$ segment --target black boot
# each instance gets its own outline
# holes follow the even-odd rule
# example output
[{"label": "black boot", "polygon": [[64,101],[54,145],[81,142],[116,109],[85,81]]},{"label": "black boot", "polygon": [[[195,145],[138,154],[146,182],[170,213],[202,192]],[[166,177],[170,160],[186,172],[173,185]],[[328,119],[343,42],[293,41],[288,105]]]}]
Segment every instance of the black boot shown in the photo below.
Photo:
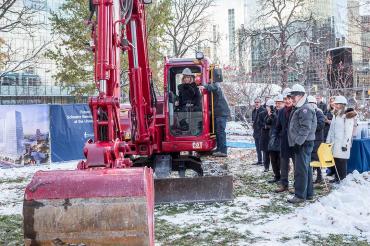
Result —
[{"label": "black boot", "polygon": [[317,176],[315,182],[314,180],[314,184],[317,184],[322,183],[323,180],[322,175],[321,169],[317,169]]}]

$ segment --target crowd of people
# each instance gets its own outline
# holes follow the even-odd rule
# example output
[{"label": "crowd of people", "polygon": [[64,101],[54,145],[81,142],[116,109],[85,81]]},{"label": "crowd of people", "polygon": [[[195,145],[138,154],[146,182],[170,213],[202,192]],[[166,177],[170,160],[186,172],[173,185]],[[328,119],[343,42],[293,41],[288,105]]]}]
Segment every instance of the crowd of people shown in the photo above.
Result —
[{"label": "crowd of people", "polygon": [[[314,96],[308,95],[302,85],[296,84],[291,88],[285,88],[281,94],[277,95],[274,99],[266,98],[264,103],[260,98],[254,99],[255,107],[252,112],[253,130],[253,136],[255,141],[257,156],[257,161],[253,164],[263,166],[265,172],[268,172],[271,166],[274,176],[268,182],[278,184],[275,191],[279,193],[289,191],[295,195],[287,201],[291,203],[300,203],[314,198],[314,183],[322,183],[323,176],[320,168],[311,169],[310,161],[319,161],[318,151],[320,144],[325,142],[332,144],[332,151],[337,169],[329,169],[329,175],[335,175],[333,182],[338,182],[346,177],[347,171],[347,162],[349,158],[355,119],[357,114],[354,109],[348,106],[347,99],[343,96],[331,97],[327,106],[323,101],[322,96],[318,95]],[[198,88],[212,92],[214,96],[215,127],[217,147],[212,156],[217,157],[227,157],[226,135],[225,131],[227,119],[230,114],[230,109],[219,83],[208,84],[202,86],[195,83],[194,76],[189,68],[185,68],[182,73],[182,82],[178,87],[179,95],[175,102],[176,110],[181,111],[197,111],[201,109],[200,99],[201,95]],[[293,163],[294,177],[294,187],[290,188],[289,181],[290,163]],[[316,179],[313,183],[313,171],[316,171]]]},{"label": "crowd of people", "polygon": [[[314,183],[320,183],[324,180],[320,168],[311,169],[310,161],[320,161],[317,152],[321,143],[332,143],[332,151],[337,170],[333,168],[329,169],[327,174],[336,176],[331,182],[338,182],[346,177],[347,171],[347,162],[349,158],[355,119],[357,114],[354,109],[348,106],[347,99],[343,96],[331,97],[327,106],[320,95],[313,96],[307,94],[303,86],[297,84],[290,88],[285,88],[282,93],[273,99],[269,99],[264,102],[259,98],[254,99],[255,107],[252,112],[253,136],[256,145],[257,161],[253,164],[263,166],[265,172],[268,172],[271,166],[274,176],[269,182],[277,184],[276,192],[290,192],[295,195],[287,201],[291,203],[300,203],[306,200],[312,200],[314,196]],[[289,180],[290,163],[293,163],[294,175],[294,185],[290,189]],[[316,171],[316,180],[313,182],[313,171]]]}]

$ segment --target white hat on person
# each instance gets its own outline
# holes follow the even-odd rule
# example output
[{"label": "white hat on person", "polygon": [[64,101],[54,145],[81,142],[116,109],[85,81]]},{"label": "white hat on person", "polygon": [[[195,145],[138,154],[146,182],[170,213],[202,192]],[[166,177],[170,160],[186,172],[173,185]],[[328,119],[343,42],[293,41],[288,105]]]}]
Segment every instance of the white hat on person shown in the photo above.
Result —
[{"label": "white hat on person", "polygon": [[268,101],[267,99],[266,106],[274,106],[275,104],[274,100],[273,99],[269,99]]},{"label": "white hat on person", "polygon": [[313,103],[317,104],[317,101],[315,97],[311,95],[310,95],[307,97],[308,103]]},{"label": "white hat on person", "polygon": [[335,98],[334,103],[347,105],[348,104],[347,99],[343,96],[335,96]]},{"label": "white hat on person", "polygon": [[278,102],[283,102],[284,100],[284,98],[282,94],[278,94],[275,98],[275,100],[273,101]]}]

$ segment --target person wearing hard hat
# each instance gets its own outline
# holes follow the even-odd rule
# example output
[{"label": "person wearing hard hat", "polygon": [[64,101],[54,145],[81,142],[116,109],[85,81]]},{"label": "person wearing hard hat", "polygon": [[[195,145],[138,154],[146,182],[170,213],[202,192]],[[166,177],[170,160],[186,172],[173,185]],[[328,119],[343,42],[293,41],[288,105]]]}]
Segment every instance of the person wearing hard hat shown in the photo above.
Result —
[{"label": "person wearing hard hat", "polygon": [[262,105],[262,101],[260,98],[256,98],[254,101],[254,107],[255,107],[252,112],[253,135],[253,137],[255,142],[257,157],[257,162],[253,164],[256,165],[262,165],[263,163],[262,150],[261,152],[260,146],[261,130],[261,126],[257,123],[259,123],[258,117],[259,119],[259,114],[263,112],[265,109]]},{"label": "person wearing hard hat", "polygon": [[268,148],[270,137],[270,133],[271,125],[270,116],[272,113],[274,105],[274,100],[270,99],[268,99],[265,104],[265,106],[266,110],[262,112],[259,116],[258,121],[259,119],[259,124],[262,126],[261,129],[260,148],[263,153],[264,172],[268,172],[269,171],[270,161],[269,149]]},{"label": "person wearing hard hat", "polygon": [[189,68],[185,68],[182,73],[183,77],[182,78],[182,83],[178,85],[178,89],[179,95],[178,100],[175,104],[177,107],[177,111],[182,111],[186,112],[191,111],[200,111],[201,109],[201,95],[199,90],[194,80],[194,75]]},{"label": "person wearing hard hat", "polygon": [[282,109],[284,105],[283,98],[284,97],[280,94],[274,98],[275,108],[272,107],[268,108],[267,106],[268,117],[266,120],[266,125],[270,127],[269,136],[269,141],[268,148],[270,159],[271,164],[274,175],[274,179],[267,181],[270,183],[276,183],[280,181],[281,174],[280,173],[280,137],[275,134],[276,130],[277,120],[277,114],[278,110]]},{"label": "person wearing hard hat", "polygon": [[294,197],[288,199],[288,202],[293,203],[301,203],[307,200],[313,199],[313,194],[312,169],[310,166],[311,154],[313,149],[317,124],[316,114],[315,111],[307,101],[307,96],[304,87],[299,84],[294,84],[290,93],[295,108],[292,114],[289,124],[288,138],[289,146],[294,148],[295,167],[294,174],[295,183],[294,181]]},{"label": "person wearing hard hat", "polygon": [[284,102],[284,107],[278,111],[276,127],[273,132],[273,136],[279,137],[280,143],[280,182],[278,188],[274,191],[278,193],[288,191],[289,187],[289,178],[288,180],[290,158],[294,162],[294,156],[293,151],[291,147],[289,147],[288,138],[289,121],[291,113],[293,109],[293,102],[290,94],[291,88],[285,88],[282,94]]},{"label": "person wearing hard hat", "polygon": [[346,110],[347,100],[344,96],[336,96],[334,100],[334,108],[335,106],[334,114],[326,141],[328,143],[333,144],[332,150],[338,174],[335,174],[336,177],[334,181],[342,180],[346,177],[347,171],[347,160],[349,159],[352,142],[353,131],[355,123],[355,118],[357,114],[352,108]]},{"label": "person wearing hard hat", "polygon": [[275,103],[275,106],[276,110],[279,110],[283,108],[284,106],[284,98],[282,94],[278,94],[274,99]]},{"label": "person wearing hard hat", "polygon": [[[318,107],[316,98],[313,96],[308,96],[307,99],[308,103],[314,108],[316,114],[317,122],[317,126],[315,134],[315,138],[313,150],[311,156],[311,161],[319,161],[317,151],[321,143],[325,141],[324,136],[325,117],[323,111]],[[314,183],[321,183],[322,181],[322,177],[321,168],[314,168],[314,172],[316,170],[317,174],[316,179]]]}]

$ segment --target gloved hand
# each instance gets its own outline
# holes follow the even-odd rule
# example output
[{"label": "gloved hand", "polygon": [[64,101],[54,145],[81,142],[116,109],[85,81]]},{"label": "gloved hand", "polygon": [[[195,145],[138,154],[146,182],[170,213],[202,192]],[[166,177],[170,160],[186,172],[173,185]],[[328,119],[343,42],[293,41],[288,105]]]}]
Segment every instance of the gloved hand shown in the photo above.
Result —
[{"label": "gloved hand", "polygon": [[344,152],[347,151],[347,147],[342,147],[342,151]]}]

